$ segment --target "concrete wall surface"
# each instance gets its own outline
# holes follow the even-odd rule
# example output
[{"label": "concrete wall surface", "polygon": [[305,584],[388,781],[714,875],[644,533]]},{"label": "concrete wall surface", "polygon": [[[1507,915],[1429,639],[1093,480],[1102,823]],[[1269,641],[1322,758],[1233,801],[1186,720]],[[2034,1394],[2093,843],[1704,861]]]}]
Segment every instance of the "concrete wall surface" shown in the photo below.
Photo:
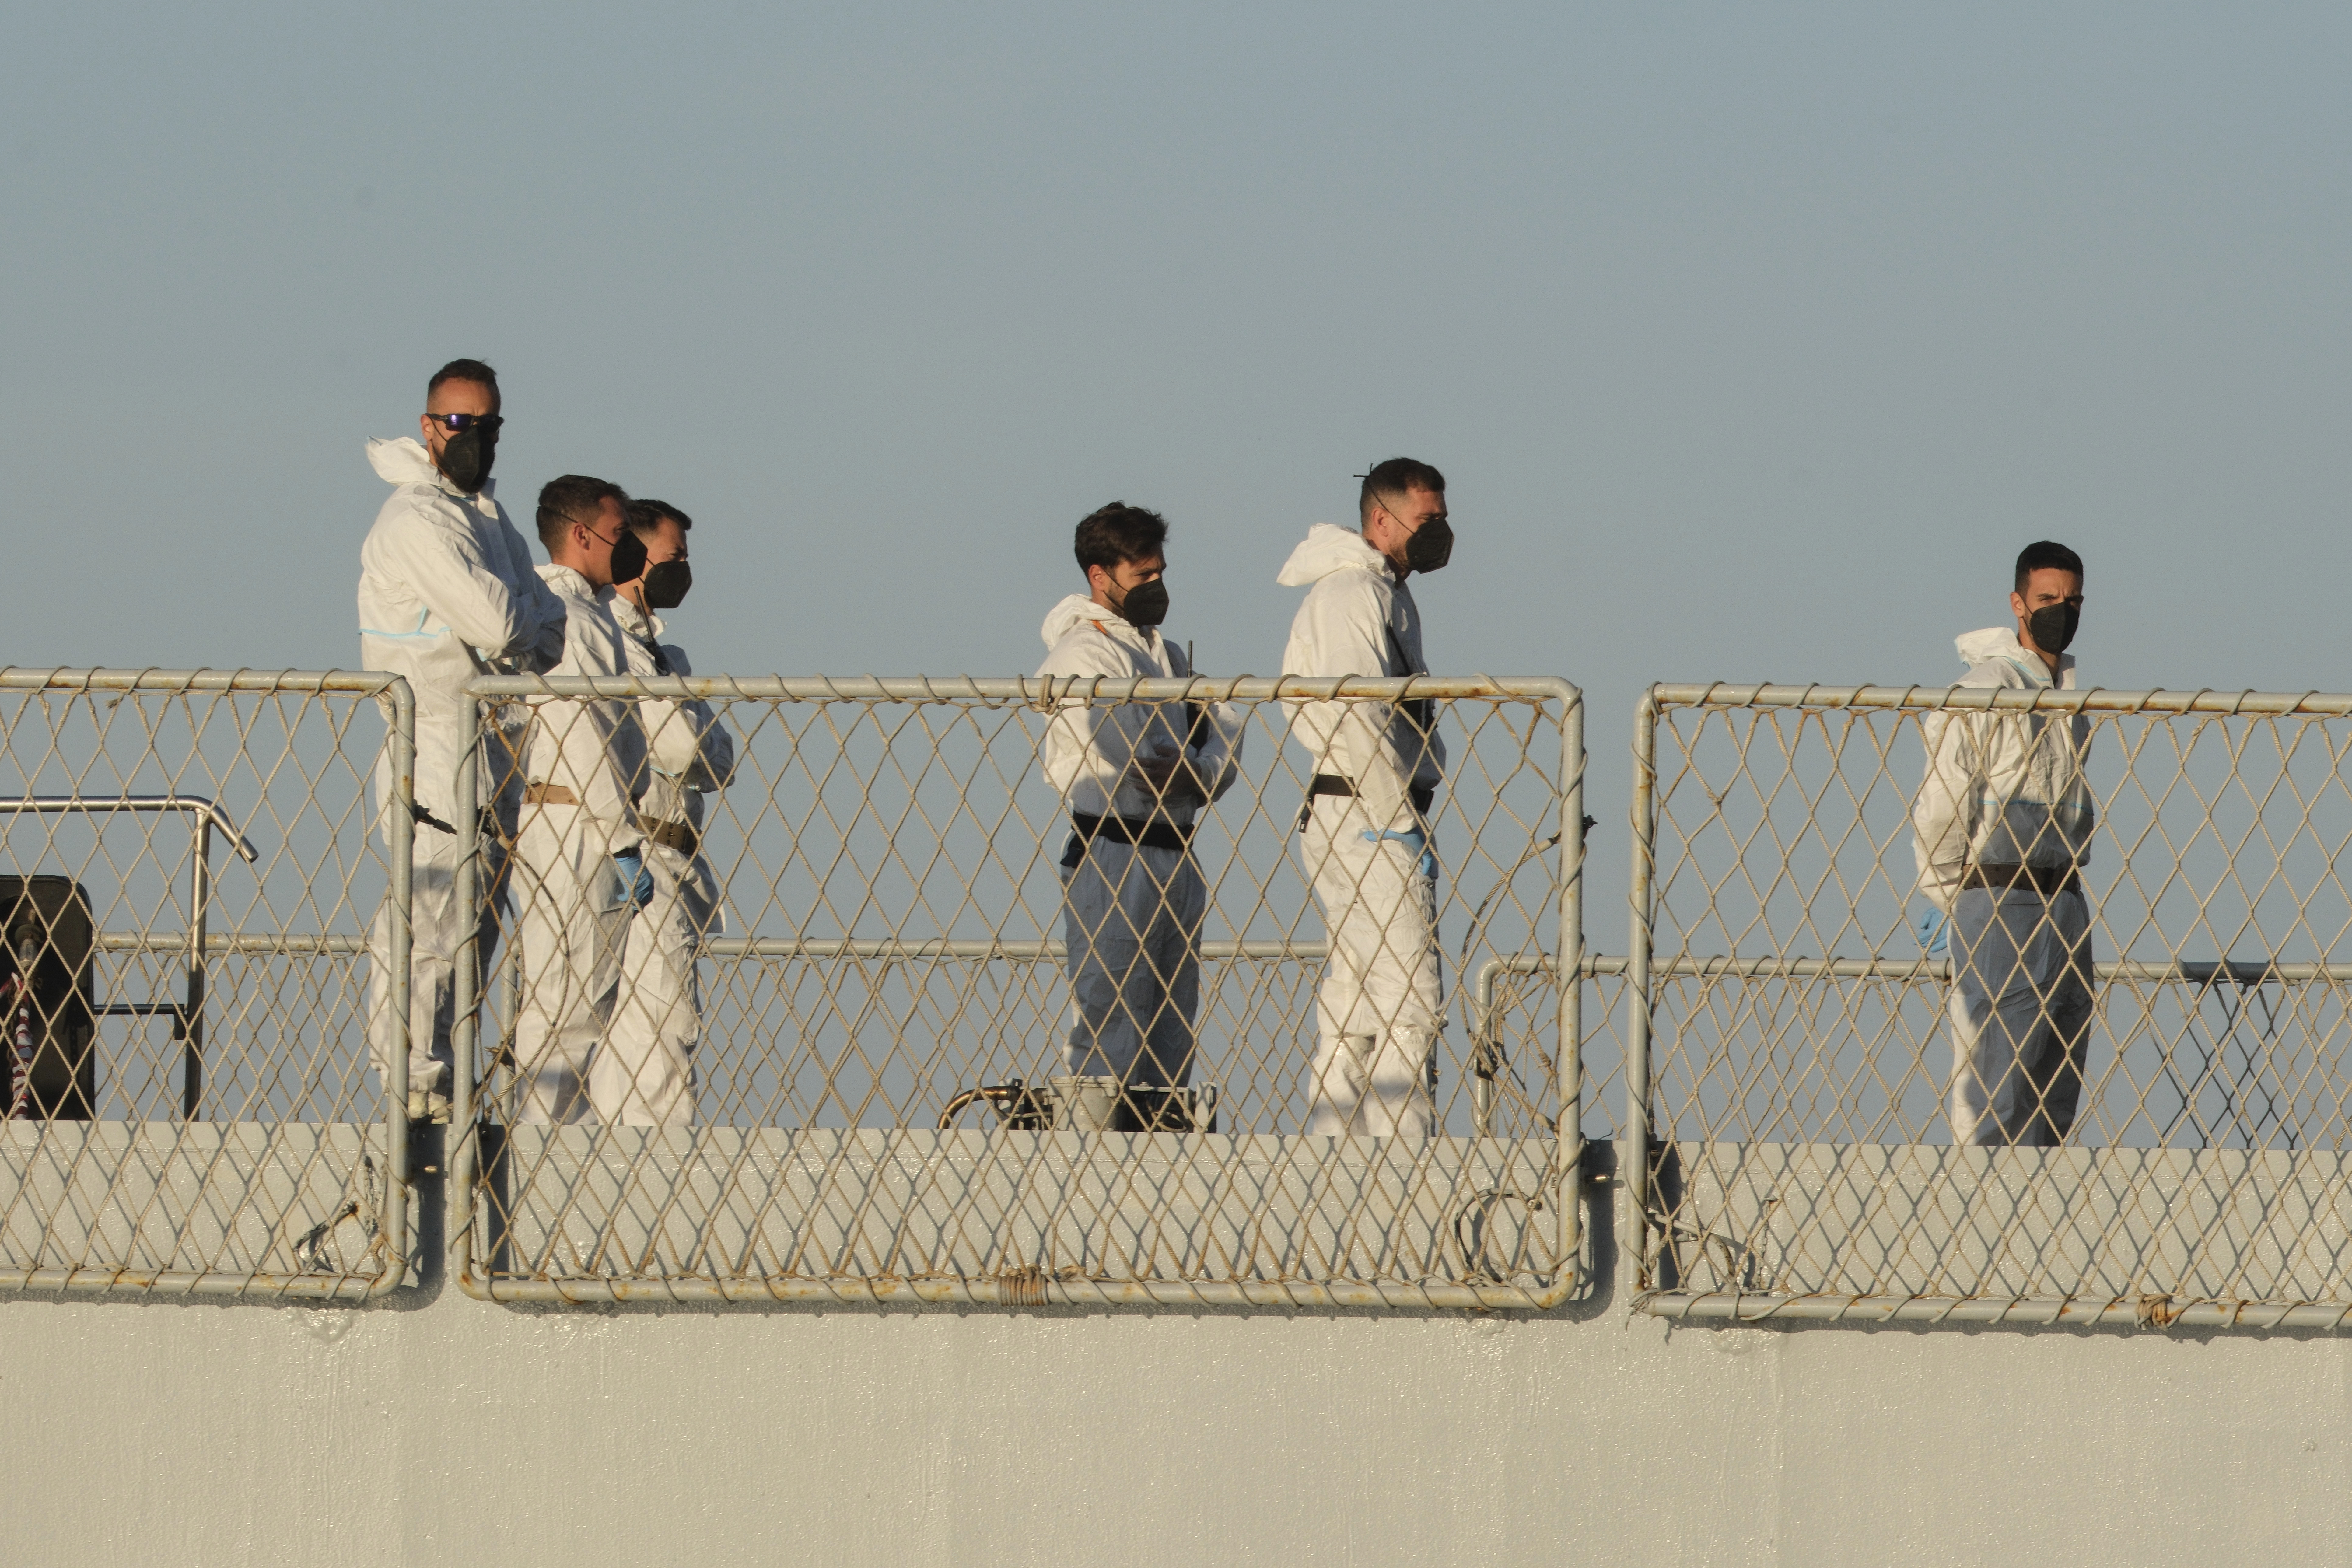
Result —
[{"label": "concrete wall surface", "polygon": [[0,1529],[11,1560],[132,1563],[2174,1563],[2343,1562],[2352,1552],[2352,1439],[2346,1340],[2330,1333],[2065,1328],[1675,1325],[1630,1312],[1604,1277],[1589,1301],[1544,1317],[1441,1312],[824,1307],[541,1309],[481,1304],[435,1278],[376,1308],[21,1296],[0,1299]]}]

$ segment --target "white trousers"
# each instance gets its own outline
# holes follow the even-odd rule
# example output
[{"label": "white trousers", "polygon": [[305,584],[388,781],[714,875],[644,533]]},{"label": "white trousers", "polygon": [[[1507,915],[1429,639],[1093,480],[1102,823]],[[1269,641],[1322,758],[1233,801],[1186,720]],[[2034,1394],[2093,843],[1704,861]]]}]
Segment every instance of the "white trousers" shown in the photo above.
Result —
[{"label": "white trousers", "polygon": [[703,900],[688,898],[681,880],[694,870],[692,861],[666,847],[646,843],[642,853],[656,887],[653,900],[628,921],[618,984],[604,1040],[591,1061],[590,1095],[597,1119],[605,1125],[691,1126],[695,1113],[693,1056],[699,1039],[698,952],[710,914]]},{"label": "white trousers", "polygon": [[1190,851],[1143,847],[1099,837],[1083,845],[1078,864],[1062,868],[1066,966],[1072,992],[1072,1021],[1064,1053],[1066,1069],[1073,1074],[1112,1077],[1137,1085],[1176,1086],[1189,1083],[1196,1046],[1200,935],[1206,910],[1206,889]]},{"label": "white trousers", "polygon": [[522,808],[512,885],[522,966],[522,994],[516,1020],[514,1120],[527,1124],[583,1121],[590,1108],[589,1076],[593,1058],[611,1017],[633,906],[611,856],[607,828],[576,805],[527,805]]},{"label": "white trousers", "polygon": [[1360,1134],[1425,1138],[1433,1131],[1435,1046],[1442,1025],[1442,973],[1435,926],[1435,878],[1422,873],[1420,851],[1394,839],[1366,841],[1361,835],[1370,826],[1358,799],[1317,795],[1301,842],[1302,861],[1325,918],[1331,954],[1318,995],[1318,1040],[1313,1068],[1307,1130],[1311,1134]]},{"label": "white trousers", "polygon": [[2088,905],[2079,891],[2047,898],[2033,890],[1967,889],[1955,900],[1949,932],[1956,978],[1948,1008],[1955,1053],[1948,1109],[1955,1143],[1985,1146],[2054,1146],[2063,1142],[2075,1120],[2084,1080],[2094,1004],[2091,984],[2093,961]]},{"label": "white trousers", "polygon": [[[460,842],[456,835],[419,823],[413,835],[412,874],[409,1082],[412,1091],[450,1091],[457,959],[469,935],[479,939],[479,973],[485,983],[491,973],[505,897],[506,850],[500,841],[483,837],[478,883],[480,903],[471,910],[459,909],[457,884]],[[369,936],[368,1033],[372,1056],[379,1073],[386,1071],[396,1046],[390,996],[391,910],[380,909]]]}]

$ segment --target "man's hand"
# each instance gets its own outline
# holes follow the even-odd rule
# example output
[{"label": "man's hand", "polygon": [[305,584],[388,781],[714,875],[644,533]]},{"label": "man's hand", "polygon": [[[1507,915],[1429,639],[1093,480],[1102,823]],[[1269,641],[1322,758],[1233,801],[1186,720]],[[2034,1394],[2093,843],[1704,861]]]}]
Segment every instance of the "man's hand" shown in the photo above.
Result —
[{"label": "man's hand", "polygon": [[1135,760],[1136,769],[1149,781],[1155,795],[1167,801],[1190,800],[1204,804],[1208,799],[1208,788],[1190,759],[1180,753],[1163,756],[1139,754]]},{"label": "man's hand", "polygon": [[1148,782],[1154,794],[1164,798],[1202,795],[1198,779],[1181,748],[1165,739],[1148,749],[1133,753],[1133,766]]}]

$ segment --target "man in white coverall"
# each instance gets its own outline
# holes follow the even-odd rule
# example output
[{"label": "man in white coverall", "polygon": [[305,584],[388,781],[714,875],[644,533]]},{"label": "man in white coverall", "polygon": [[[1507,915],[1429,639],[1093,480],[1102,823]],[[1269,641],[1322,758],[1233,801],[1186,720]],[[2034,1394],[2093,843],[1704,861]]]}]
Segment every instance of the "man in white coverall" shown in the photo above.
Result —
[{"label": "man in white coverall", "polygon": [[[482,745],[464,685],[481,671],[542,672],[562,657],[565,612],[534,572],[528,548],[496,499],[490,475],[501,418],[495,371],[477,360],[453,360],[431,379],[418,439],[371,440],[366,453],[377,474],[395,487],[363,543],[357,604],[362,668],[402,675],[414,692],[415,737],[408,1115],[446,1120],[456,963],[464,942],[478,935],[484,973],[494,951],[506,844],[514,831],[520,785],[503,731]],[[457,907],[457,779],[462,767],[480,768],[477,796],[485,813],[479,908]],[[371,933],[369,1036],[379,1071],[392,1060],[397,1029],[389,1006],[388,910]],[[380,833],[391,790],[388,754],[374,779]]]},{"label": "man in white coverall", "polygon": [[[516,1121],[566,1123],[585,1118],[592,1058],[610,1021],[631,915],[652,898],[650,876],[643,865],[635,802],[646,777],[644,738],[628,703],[604,699],[532,698],[523,754],[524,791],[512,891],[519,923],[524,982],[515,1040]],[[602,479],[565,475],[541,489],[537,515],[540,538],[551,559],[538,572],[566,610],[564,654],[551,675],[593,677],[627,674],[625,638],[606,605],[616,545],[626,536],[625,492]]]},{"label": "man in white coverall", "polygon": [[[1089,703],[1082,700],[1063,703],[1045,737],[1042,767],[1071,811],[1073,830],[1061,862],[1067,968],[1074,1002],[1064,1060],[1070,1074],[1115,1078],[1128,1088],[1113,1115],[1114,1131],[1184,1131],[1162,1096],[1141,1091],[1188,1085],[1193,1066],[1201,935],[1208,895],[1190,846],[1198,809],[1223,794],[1237,773],[1239,725],[1229,705],[1162,702]],[[1163,636],[1166,523],[1156,512],[1114,501],[1078,523],[1074,548],[1089,592],[1063,598],[1046,616],[1041,632],[1049,649],[1039,676],[1182,679],[1192,673],[1185,650]]]},{"label": "man in white coverall", "polygon": [[[1435,1045],[1442,1025],[1442,982],[1435,922],[1436,860],[1429,817],[1446,760],[1432,703],[1300,702],[1293,704],[1294,731],[1312,753],[1312,779],[1302,823],[1302,858],[1326,921],[1331,953],[1318,997],[1318,1033],[1307,1131],[1426,1138],[1433,1131]],[[1279,572],[1280,584],[1309,589],[1293,624],[1281,668],[1286,677],[1378,677],[1427,673],[1422,622],[1406,580],[1445,565],[1453,544],[1443,477],[1433,467],[1394,458],[1372,468],[1360,492],[1360,531],[1317,523]]]},{"label": "man in white coverall", "polygon": [[[628,925],[618,992],[604,1038],[592,1061],[589,1093],[598,1120],[606,1125],[686,1126],[695,1118],[693,1058],[699,1032],[698,960],[702,942],[719,931],[720,886],[700,847],[704,794],[724,787],[734,767],[734,740],[707,701],[647,699],[633,705],[647,752],[647,771],[637,804],[642,858],[654,888],[651,900]],[[629,535],[615,552],[614,587],[602,596],[622,633],[629,674],[646,679],[688,676],[693,671],[682,647],[661,640],[667,630],[659,612],[677,607],[691,585],[686,513],[661,501],[635,500],[625,509]]]},{"label": "man in white coverall", "polygon": [[[2090,743],[2089,721],[2078,714],[1949,709],[1927,715],[1922,725],[1928,763],[1912,816],[1920,889],[1948,922],[1956,980],[1948,1007],[1955,1052],[1948,1110],[1955,1142],[1966,1145],[2057,1146],[2074,1125],[2082,1088],[2093,1007],[2090,917],[2079,874],[2088,861],[2096,810],[2083,772]],[[1963,635],[1956,647],[1968,669],[1961,689],[2074,689],[2075,660],[2064,653],[2074,634],[2083,600],[2083,562],[2063,545],[2042,541],[2019,555],[2010,603],[2016,624]]]}]

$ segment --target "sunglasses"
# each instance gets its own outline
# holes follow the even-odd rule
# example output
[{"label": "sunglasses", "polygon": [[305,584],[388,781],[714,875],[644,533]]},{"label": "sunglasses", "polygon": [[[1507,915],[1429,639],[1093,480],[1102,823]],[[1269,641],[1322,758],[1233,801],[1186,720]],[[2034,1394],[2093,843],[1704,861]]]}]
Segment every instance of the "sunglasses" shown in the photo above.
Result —
[{"label": "sunglasses", "polygon": [[486,415],[458,414],[429,415],[425,416],[438,423],[450,434],[459,434],[479,426],[487,434],[495,436],[503,426],[502,416],[495,414]]}]

